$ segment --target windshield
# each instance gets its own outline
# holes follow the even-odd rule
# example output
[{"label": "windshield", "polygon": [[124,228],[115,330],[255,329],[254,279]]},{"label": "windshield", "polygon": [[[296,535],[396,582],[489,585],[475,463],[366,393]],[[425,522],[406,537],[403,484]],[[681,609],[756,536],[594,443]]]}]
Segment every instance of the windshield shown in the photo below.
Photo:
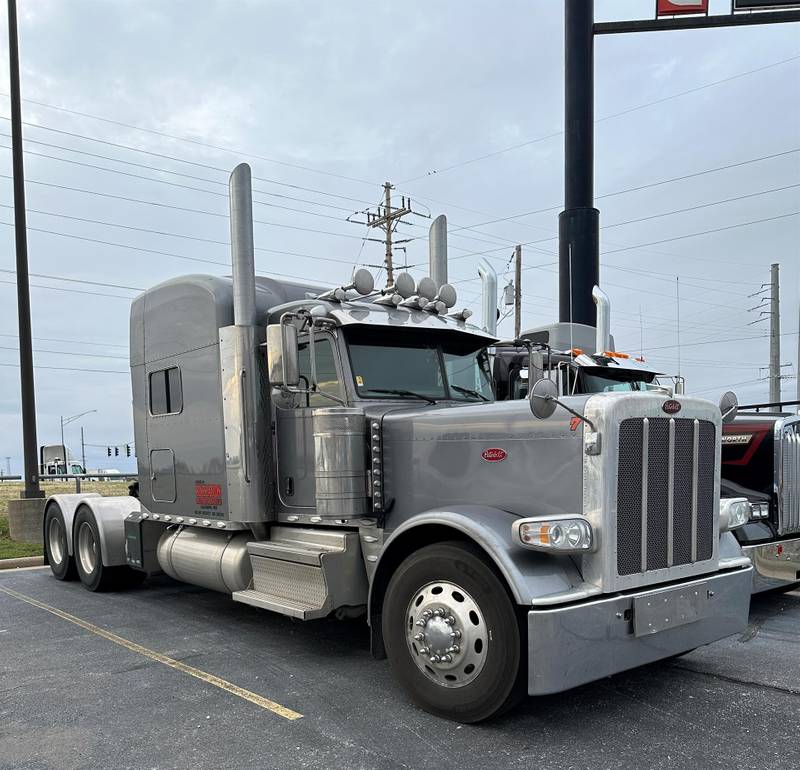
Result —
[{"label": "windshield", "polygon": [[357,393],[364,398],[413,398],[472,402],[494,401],[488,357],[484,348],[474,349],[475,340],[468,338],[464,340],[435,337],[429,334],[419,335],[408,332],[381,334],[379,344],[374,330],[349,329],[347,333],[348,347]]}]

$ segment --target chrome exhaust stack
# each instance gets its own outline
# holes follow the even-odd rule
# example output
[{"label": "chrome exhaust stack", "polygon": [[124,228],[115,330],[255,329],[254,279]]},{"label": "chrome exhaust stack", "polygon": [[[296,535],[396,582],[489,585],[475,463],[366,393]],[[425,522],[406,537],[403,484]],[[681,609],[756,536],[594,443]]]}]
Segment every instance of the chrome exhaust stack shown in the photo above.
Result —
[{"label": "chrome exhaust stack", "polygon": [[607,295],[599,286],[595,285],[592,291],[592,297],[596,306],[596,333],[595,352],[600,354],[611,349],[610,334],[610,301]]},{"label": "chrome exhaust stack", "polygon": [[478,263],[478,270],[482,285],[482,330],[490,334],[496,335],[497,327],[497,275],[494,269],[487,260],[482,258]]},{"label": "chrome exhaust stack", "polygon": [[447,220],[445,215],[439,215],[432,223],[429,230],[429,273],[436,285],[437,290],[448,282],[447,226]]},{"label": "chrome exhaust stack", "polygon": [[232,270],[233,284],[234,324],[238,326],[255,326],[257,321],[252,204],[251,170],[249,164],[243,163],[236,166],[230,176],[229,186]]}]

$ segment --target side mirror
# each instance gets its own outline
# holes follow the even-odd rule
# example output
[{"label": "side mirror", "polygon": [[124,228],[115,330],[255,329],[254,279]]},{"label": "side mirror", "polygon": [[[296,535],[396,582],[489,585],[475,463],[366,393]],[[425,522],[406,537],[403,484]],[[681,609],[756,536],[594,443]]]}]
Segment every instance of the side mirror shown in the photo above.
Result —
[{"label": "side mirror", "polygon": [[542,378],[537,381],[533,386],[530,391],[529,405],[532,413],[537,419],[547,419],[553,414],[557,407],[558,391],[556,383],[550,379]]},{"label": "side mirror", "polygon": [[284,324],[267,325],[267,354],[269,378],[270,384],[274,386],[295,387],[299,384],[299,353],[297,328],[292,323]]},{"label": "side mirror", "polygon": [[719,405],[722,416],[723,423],[730,423],[734,421],[738,412],[738,399],[734,392],[728,391],[721,396]]}]

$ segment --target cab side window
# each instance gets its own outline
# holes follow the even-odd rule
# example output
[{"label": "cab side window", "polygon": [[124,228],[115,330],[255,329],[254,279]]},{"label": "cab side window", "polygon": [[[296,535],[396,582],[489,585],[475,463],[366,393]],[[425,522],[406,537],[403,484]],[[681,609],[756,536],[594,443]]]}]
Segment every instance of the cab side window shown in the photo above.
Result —
[{"label": "cab side window", "polygon": [[[325,393],[341,399],[345,398],[336,365],[336,356],[332,341],[327,337],[319,337],[315,339],[314,347],[318,393],[301,394],[298,406],[318,407],[323,406],[335,406],[335,401],[320,394]],[[309,341],[305,340],[299,344],[299,362],[300,388],[310,388],[312,384],[312,378],[310,348]]]}]

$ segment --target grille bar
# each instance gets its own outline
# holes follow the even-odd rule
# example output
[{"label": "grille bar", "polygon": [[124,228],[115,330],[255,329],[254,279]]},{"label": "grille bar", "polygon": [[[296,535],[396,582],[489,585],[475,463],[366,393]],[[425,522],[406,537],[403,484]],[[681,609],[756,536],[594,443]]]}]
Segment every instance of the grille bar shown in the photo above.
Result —
[{"label": "grille bar", "polygon": [[697,535],[698,513],[698,490],[699,458],[699,420],[695,419],[693,422],[693,440],[692,463],[692,517],[691,540],[691,559],[694,563],[697,559],[697,552],[698,548]]},{"label": "grille bar", "polygon": [[[712,421],[681,418],[629,418],[620,423],[617,510],[617,574],[622,576],[648,572],[707,560],[713,557],[714,492],[715,484],[716,430]],[[796,446],[800,458],[800,434]]]},{"label": "grille bar", "polygon": [[642,487],[641,510],[641,572],[647,571],[647,543],[648,539],[647,534],[648,510],[647,504],[648,498],[649,447],[649,420],[644,417],[642,432]]},{"label": "grille bar", "polygon": [[668,478],[668,485],[667,490],[668,498],[667,507],[668,511],[667,516],[667,567],[673,566],[674,550],[674,487],[675,465],[675,432],[676,424],[675,419],[671,418],[669,422]]},{"label": "grille bar", "polygon": [[800,531],[800,434],[798,430],[800,423],[792,423],[784,429],[781,439],[781,456],[780,501],[778,531],[780,535],[794,533]]}]

